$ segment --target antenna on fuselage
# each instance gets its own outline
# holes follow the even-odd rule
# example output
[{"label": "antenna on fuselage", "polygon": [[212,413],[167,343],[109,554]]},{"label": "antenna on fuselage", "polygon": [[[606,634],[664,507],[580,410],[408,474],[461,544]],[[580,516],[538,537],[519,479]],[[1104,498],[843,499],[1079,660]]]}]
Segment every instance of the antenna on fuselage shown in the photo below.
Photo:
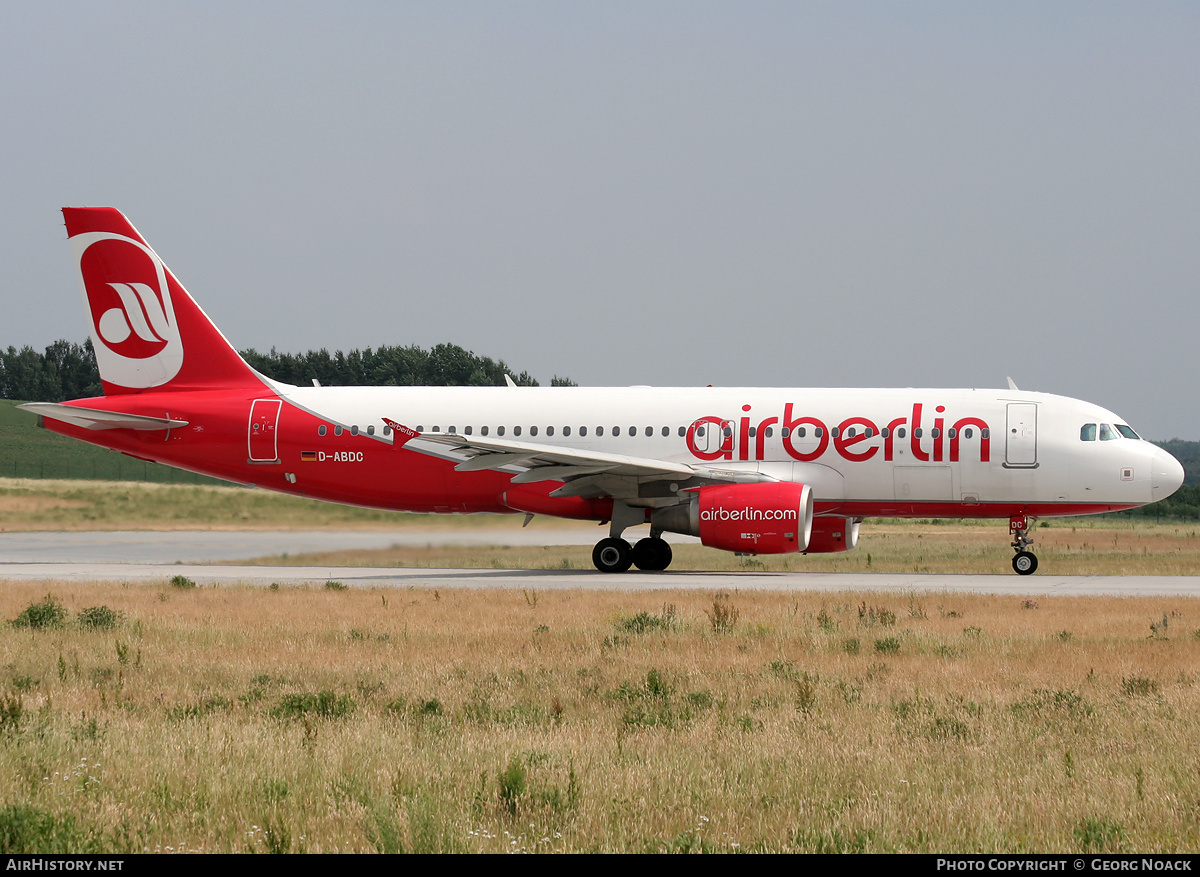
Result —
[{"label": "antenna on fuselage", "polygon": [[1011,377],[1007,377],[1008,389],[1015,391],[1019,391],[1019,389]]}]

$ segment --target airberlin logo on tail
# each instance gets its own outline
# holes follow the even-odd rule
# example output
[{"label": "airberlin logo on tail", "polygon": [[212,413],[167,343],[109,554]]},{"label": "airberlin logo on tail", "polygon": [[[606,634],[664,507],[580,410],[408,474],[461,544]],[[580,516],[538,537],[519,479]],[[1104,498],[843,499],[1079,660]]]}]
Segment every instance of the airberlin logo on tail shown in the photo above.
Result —
[{"label": "airberlin logo on tail", "polygon": [[120,304],[103,312],[96,324],[102,341],[112,349],[118,350],[129,341],[135,347],[149,348],[148,356],[156,355],[166,346],[169,329],[162,304],[149,285],[142,283],[110,283],[109,286],[115,291],[120,300]]},{"label": "airberlin logo on tail", "polygon": [[183,349],[174,313],[166,268],[156,254],[141,241],[110,232],[86,232],[71,239],[92,321],[97,361],[102,377],[106,382],[131,389],[142,389],[166,384],[177,375],[183,362]]}]

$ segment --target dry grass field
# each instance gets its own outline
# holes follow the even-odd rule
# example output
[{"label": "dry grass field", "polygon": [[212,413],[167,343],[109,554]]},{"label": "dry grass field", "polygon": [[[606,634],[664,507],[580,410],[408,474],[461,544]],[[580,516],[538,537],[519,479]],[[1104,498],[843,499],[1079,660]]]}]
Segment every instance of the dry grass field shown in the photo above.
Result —
[{"label": "dry grass field", "polygon": [[255,589],[48,583],[7,584],[0,592],[0,836],[7,850],[224,851],[1197,851],[1200,841],[1200,601],[1176,598],[1092,599],[859,594],[389,591],[289,587]]},{"label": "dry grass field", "polygon": [[[153,585],[6,583],[0,594],[0,851],[390,852],[669,851],[1198,851],[1200,835],[1200,601],[1180,598],[1063,598],[673,591],[390,591],[329,587],[193,588],[184,580]],[[546,547],[505,546],[502,528],[519,529],[520,519],[406,516],[326,505],[241,488],[0,480],[0,529],[88,529],[388,527],[501,528],[497,546],[434,547],[266,559],[273,563],[589,569],[589,547],[554,545],[555,524],[545,525]],[[1009,554],[1003,522],[866,522],[858,549],[842,555],[743,559],[691,545],[677,545],[674,568],[900,572],[1006,572]],[[1195,575],[1200,569],[1200,525],[1063,518],[1034,531],[1043,569],[1058,573]]]}]

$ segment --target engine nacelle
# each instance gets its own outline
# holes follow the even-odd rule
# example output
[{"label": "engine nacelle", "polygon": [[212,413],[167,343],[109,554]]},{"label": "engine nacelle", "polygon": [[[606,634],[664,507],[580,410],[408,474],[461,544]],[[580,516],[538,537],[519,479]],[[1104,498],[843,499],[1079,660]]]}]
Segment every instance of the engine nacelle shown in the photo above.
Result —
[{"label": "engine nacelle", "polygon": [[824,553],[848,551],[857,545],[861,519],[838,516],[822,516],[814,518],[810,538],[805,553]]},{"label": "engine nacelle", "polygon": [[659,510],[652,513],[652,523],[660,529],[699,536],[705,546],[746,554],[802,553],[808,545],[813,521],[813,501],[811,489],[806,485],[793,482],[765,482],[699,488],[688,504]]}]

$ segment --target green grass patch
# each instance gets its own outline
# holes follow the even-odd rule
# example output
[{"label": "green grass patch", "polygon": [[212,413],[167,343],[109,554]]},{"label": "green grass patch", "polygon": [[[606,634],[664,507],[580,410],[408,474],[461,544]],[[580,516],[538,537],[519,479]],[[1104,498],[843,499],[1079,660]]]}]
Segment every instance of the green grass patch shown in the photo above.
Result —
[{"label": "green grass patch", "polygon": [[337,695],[330,691],[324,690],[317,693],[288,694],[283,696],[279,705],[270,711],[271,716],[282,719],[295,719],[310,716],[329,719],[336,719],[346,717],[356,709],[356,705],[349,695]]},{"label": "green grass patch", "polygon": [[53,596],[47,595],[44,600],[31,604],[24,610],[11,622],[14,627],[20,628],[43,629],[62,627],[66,620],[67,611]]}]

